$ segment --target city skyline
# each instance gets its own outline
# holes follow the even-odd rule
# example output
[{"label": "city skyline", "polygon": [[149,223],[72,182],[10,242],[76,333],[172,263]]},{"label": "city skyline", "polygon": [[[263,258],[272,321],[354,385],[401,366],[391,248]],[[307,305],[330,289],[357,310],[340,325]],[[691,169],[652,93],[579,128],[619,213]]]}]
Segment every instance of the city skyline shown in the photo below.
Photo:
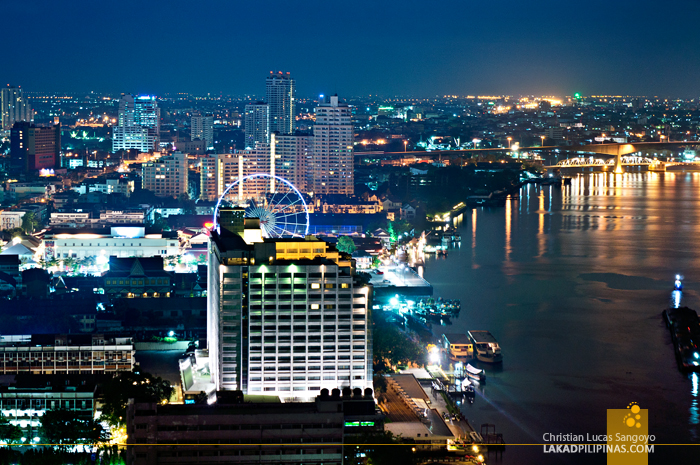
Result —
[{"label": "city skyline", "polygon": [[[289,70],[299,83],[298,95],[341,94],[347,95],[542,94],[625,94],[688,97],[700,94],[700,87],[692,77],[698,70],[697,53],[692,46],[698,39],[692,21],[700,7],[694,2],[681,2],[672,21],[662,21],[650,2],[618,2],[612,6],[596,2],[572,6],[547,1],[524,4],[505,2],[495,5],[469,5],[451,1],[428,8],[419,2],[390,2],[358,4],[354,9],[340,10],[337,6],[312,3],[303,4],[275,2],[261,21],[242,21],[230,25],[232,18],[261,18],[262,6],[250,3],[235,6],[217,2],[200,5],[191,14],[183,15],[184,2],[169,3],[167,9],[158,4],[127,2],[122,10],[153,19],[149,35],[135,34],[141,23],[116,14],[106,6],[81,1],[70,11],[56,4],[25,3],[7,6],[9,16],[32,16],[35,34],[24,39],[26,53],[11,53],[6,59],[6,82],[22,84],[25,89],[77,91],[84,89],[114,92],[130,89],[137,93],[201,92],[245,94],[260,88],[258,78],[276,69]],[[109,51],[109,31],[121,27],[120,44],[127,49],[159,49],[158,53],[129,54],[116,61]],[[180,34],[205,23],[211,30],[226,30],[222,36]],[[316,24],[336,30],[331,40],[314,40]],[[38,54],[40,48],[54,42],[66,47],[66,53]],[[7,35],[20,37],[21,20],[7,25]],[[640,31],[638,27],[654,20],[654,30]],[[195,63],[200,59],[208,65],[206,74]],[[245,38],[254,36],[259,39],[245,47]]]}]

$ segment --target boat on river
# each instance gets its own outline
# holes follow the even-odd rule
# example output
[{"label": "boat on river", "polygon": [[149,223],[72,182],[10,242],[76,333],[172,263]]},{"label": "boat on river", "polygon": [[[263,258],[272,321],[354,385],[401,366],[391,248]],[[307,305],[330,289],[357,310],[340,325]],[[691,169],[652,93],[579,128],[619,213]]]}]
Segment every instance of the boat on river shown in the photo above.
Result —
[{"label": "boat on river", "polygon": [[465,368],[464,373],[467,377],[479,382],[483,385],[486,381],[486,375],[484,370],[475,367],[468,363]]},{"label": "boat on river", "polygon": [[501,363],[503,358],[502,359],[501,349],[496,339],[490,332],[483,330],[474,330],[468,332],[468,336],[472,341],[474,345],[474,350],[477,360],[487,363]]}]

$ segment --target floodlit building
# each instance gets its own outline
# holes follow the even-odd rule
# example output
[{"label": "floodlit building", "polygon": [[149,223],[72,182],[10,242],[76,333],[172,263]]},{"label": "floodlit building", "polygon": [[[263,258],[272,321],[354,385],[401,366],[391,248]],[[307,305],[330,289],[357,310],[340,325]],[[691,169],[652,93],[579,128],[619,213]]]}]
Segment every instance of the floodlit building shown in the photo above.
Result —
[{"label": "floodlit building", "polygon": [[[200,187],[200,199],[217,200],[229,185],[246,176],[259,173],[274,174],[274,153],[270,153],[270,146],[266,144],[258,144],[255,150],[246,150],[228,154],[211,154],[201,158]],[[229,191],[230,196],[249,197],[268,192],[269,180],[261,180],[247,182],[239,185],[237,189]]]},{"label": "floodlit building", "polygon": [[254,149],[257,144],[269,143],[269,139],[270,133],[269,129],[270,125],[270,119],[269,106],[263,102],[258,102],[254,104],[245,105],[245,149]]},{"label": "floodlit building", "polygon": [[291,78],[290,73],[285,73],[281,72],[276,73],[270,72],[270,76],[266,78],[266,88],[267,104],[269,108],[269,135],[276,131],[280,134],[290,134],[294,132],[295,110],[295,80]]},{"label": "floodlit building", "polygon": [[35,334],[33,335],[0,336],[0,374],[30,373],[35,374],[90,374],[133,370],[135,350],[131,338],[107,336],[102,334]]},{"label": "floodlit building", "polygon": [[160,112],[155,97],[149,96],[140,96],[136,98],[130,94],[122,94],[119,104],[118,123],[113,129],[113,151],[136,149],[142,152],[150,152],[158,149],[160,140]]},{"label": "floodlit building", "polygon": [[157,161],[146,163],[142,166],[142,188],[154,192],[157,196],[168,197],[177,197],[182,194],[188,192],[188,166],[186,154],[176,152],[171,155],[159,158]]},{"label": "floodlit building", "polygon": [[351,119],[351,109],[347,104],[341,103],[337,95],[327,97],[326,102],[321,104],[315,109],[316,119],[313,129],[313,145],[307,171],[307,190],[316,194],[337,194],[352,195],[354,191],[354,134]]},{"label": "floodlit building", "polygon": [[34,113],[26,99],[23,95],[23,90],[19,87],[8,86],[0,89],[0,119],[1,125],[0,129],[5,130],[10,130],[16,122],[33,122],[34,118]]},{"label": "floodlit building", "polygon": [[211,114],[207,114],[203,115],[193,115],[191,118],[191,140],[193,141],[197,139],[205,141],[206,148],[208,149],[214,146],[213,115]]},{"label": "floodlit building", "polygon": [[208,285],[208,338],[211,378],[217,390],[240,390],[247,394],[266,394],[291,399],[316,397],[323,388],[347,387],[364,389],[372,386],[372,352],[368,319],[370,288],[359,285],[353,274],[352,264],[348,256],[341,254],[325,242],[310,236],[305,239],[260,239],[256,242],[244,241],[246,231],[242,231],[241,221],[228,220],[227,210],[221,213],[221,233],[212,232]]},{"label": "floodlit building", "polygon": [[44,259],[48,261],[52,259],[79,258],[95,257],[97,261],[106,264],[110,256],[127,257],[177,256],[180,252],[180,248],[176,233],[145,234],[144,226],[123,225],[97,229],[89,228],[53,228],[44,235],[43,242]]}]

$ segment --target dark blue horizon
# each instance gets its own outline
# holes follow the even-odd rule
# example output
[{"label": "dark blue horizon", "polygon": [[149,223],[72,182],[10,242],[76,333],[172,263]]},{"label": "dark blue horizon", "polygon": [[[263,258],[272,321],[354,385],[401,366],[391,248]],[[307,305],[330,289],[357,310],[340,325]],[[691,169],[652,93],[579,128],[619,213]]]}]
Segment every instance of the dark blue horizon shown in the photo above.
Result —
[{"label": "dark blue horizon", "polygon": [[573,4],[549,0],[477,2],[446,0],[430,4],[415,0],[357,1],[350,3],[303,1],[236,2],[220,0],[196,3],[179,0],[156,2],[125,0],[115,3],[75,1],[70,4],[28,0],[4,4],[5,21],[4,34],[11,42],[3,60],[4,80],[28,91],[170,93],[180,92],[263,96],[265,76],[274,69],[292,72],[300,96],[337,93],[342,96],[367,95],[430,97],[452,94],[569,95],[574,94],[639,95],[686,98],[700,96],[700,85],[695,77],[700,71],[699,33],[694,23],[700,12],[700,2],[680,0],[671,11],[649,1],[591,2]]}]

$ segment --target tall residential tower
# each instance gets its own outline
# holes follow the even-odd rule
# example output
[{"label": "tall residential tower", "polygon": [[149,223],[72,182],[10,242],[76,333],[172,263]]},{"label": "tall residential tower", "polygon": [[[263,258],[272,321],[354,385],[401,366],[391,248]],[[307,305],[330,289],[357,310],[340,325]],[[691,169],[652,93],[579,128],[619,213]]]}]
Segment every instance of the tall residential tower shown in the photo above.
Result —
[{"label": "tall residential tower", "polygon": [[294,132],[295,102],[295,80],[290,77],[290,73],[284,73],[280,71],[276,74],[272,72],[267,78],[266,83],[266,87],[267,103],[269,107],[269,133],[277,132],[280,134],[290,134]]},{"label": "tall residential tower", "polygon": [[346,103],[341,103],[337,95],[329,97],[315,109],[316,120],[313,129],[313,146],[307,173],[307,190],[316,194],[333,194],[354,195],[354,135],[350,108]]},{"label": "tall residential tower", "polygon": [[15,122],[33,122],[33,111],[24,96],[21,88],[8,86],[4,88],[0,89],[0,107],[1,125],[0,129],[5,130],[10,130]]}]

